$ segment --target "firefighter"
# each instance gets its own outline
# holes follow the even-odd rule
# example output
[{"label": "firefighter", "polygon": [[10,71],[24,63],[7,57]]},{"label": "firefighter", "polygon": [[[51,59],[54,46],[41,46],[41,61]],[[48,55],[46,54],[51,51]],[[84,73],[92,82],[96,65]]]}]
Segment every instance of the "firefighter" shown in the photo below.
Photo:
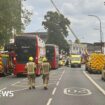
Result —
[{"label": "firefighter", "polygon": [[9,68],[8,67],[9,57],[8,53],[3,53],[2,55],[2,59],[4,70],[4,75],[10,74]]},{"label": "firefighter", "polygon": [[2,55],[0,53],[0,73],[4,72],[3,71],[3,64],[2,59]]},{"label": "firefighter", "polygon": [[45,56],[43,59],[42,67],[41,68],[42,72],[42,76],[44,88],[46,91],[48,89],[48,85],[49,77],[50,67],[51,69],[49,62],[48,64],[47,60]]},{"label": "firefighter", "polygon": [[35,89],[35,77],[36,77],[35,73],[36,65],[33,61],[34,60],[33,57],[29,57],[29,62],[27,62],[27,64],[25,66],[26,72],[27,70],[27,75],[29,82],[29,89],[33,89],[31,88]]}]

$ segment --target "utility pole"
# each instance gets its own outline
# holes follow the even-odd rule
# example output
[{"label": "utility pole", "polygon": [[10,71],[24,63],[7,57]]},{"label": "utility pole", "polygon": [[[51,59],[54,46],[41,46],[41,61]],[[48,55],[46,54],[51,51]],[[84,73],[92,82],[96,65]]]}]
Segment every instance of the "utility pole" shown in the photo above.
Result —
[{"label": "utility pole", "polygon": [[94,17],[98,19],[100,24],[100,39],[101,49],[101,53],[103,53],[103,40],[102,42],[103,37],[102,32],[102,27],[101,20],[98,16],[94,15],[87,15],[90,16]]}]

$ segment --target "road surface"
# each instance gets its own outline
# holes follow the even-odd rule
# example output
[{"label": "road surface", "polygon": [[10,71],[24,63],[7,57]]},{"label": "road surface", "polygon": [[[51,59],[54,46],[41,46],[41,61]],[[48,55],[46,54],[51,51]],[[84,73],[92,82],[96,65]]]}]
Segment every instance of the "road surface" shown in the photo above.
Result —
[{"label": "road surface", "polygon": [[56,70],[52,70],[50,73],[50,78],[49,83],[48,90],[44,90],[43,87],[42,81],[42,77],[37,77],[36,82],[36,89],[30,90],[28,89],[27,82],[27,78],[23,77],[19,78],[17,78],[13,76],[4,77],[0,79],[0,90],[4,92],[5,91],[12,91],[14,96],[13,97],[7,96],[0,96],[0,105],[105,105],[105,82],[102,81],[100,76],[95,74],[89,74],[85,71],[84,67],[80,68],[73,68],[67,67],[63,67]]}]

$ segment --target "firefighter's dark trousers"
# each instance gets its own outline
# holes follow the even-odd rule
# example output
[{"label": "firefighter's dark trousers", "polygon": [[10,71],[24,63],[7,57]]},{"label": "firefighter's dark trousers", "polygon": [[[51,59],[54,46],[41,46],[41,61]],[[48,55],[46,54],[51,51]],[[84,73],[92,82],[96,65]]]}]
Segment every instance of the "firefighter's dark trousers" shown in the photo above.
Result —
[{"label": "firefighter's dark trousers", "polygon": [[35,74],[30,74],[32,75],[28,75],[28,81],[29,79],[28,83],[30,88],[35,87]]}]

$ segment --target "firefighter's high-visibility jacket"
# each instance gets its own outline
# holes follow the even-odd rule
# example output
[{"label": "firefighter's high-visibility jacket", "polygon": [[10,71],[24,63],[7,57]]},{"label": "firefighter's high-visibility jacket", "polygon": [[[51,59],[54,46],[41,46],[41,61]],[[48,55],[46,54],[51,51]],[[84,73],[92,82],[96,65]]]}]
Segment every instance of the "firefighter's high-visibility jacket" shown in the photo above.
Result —
[{"label": "firefighter's high-visibility jacket", "polygon": [[27,73],[28,75],[35,74],[35,72],[36,64],[33,62],[28,62],[25,67],[25,68],[27,71]]},{"label": "firefighter's high-visibility jacket", "polygon": [[0,55],[0,73],[4,72],[3,71],[3,66],[2,57]]},{"label": "firefighter's high-visibility jacket", "polygon": [[6,67],[7,67],[7,66],[9,62],[9,55],[7,54],[2,54],[2,58],[3,66]]},{"label": "firefighter's high-visibility jacket", "polygon": [[42,62],[42,67],[41,71],[42,69],[42,74],[43,74],[46,75],[44,74],[49,74],[50,69],[51,67],[49,63],[48,62],[44,62],[43,64]]}]

